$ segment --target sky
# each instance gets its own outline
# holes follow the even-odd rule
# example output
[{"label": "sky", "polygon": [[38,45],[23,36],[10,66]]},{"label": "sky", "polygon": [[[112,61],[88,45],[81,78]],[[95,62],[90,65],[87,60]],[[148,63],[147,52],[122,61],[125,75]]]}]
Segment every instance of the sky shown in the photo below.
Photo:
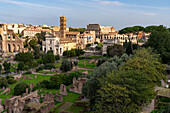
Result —
[{"label": "sky", "polygon": [[0,22],[5,23],[20,23],[37,25],[41,25],[45,24],[51,26],[59,26],[59,16],[67,16],[67,27],[82,27],[86,28],[87,24],[99,24],[102,26],[112,26],[116,28],[116,30],[123,29],[121,28],[138,25],[144,26],[153,25],[162,25],[170,27],[170,0],[0,0]]}]

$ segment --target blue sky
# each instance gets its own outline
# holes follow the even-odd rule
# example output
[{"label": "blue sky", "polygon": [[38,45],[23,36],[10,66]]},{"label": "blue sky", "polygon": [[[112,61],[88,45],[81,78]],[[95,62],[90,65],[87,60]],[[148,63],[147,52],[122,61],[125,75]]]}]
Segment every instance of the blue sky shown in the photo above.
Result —
[{"label": "blue sky", "polygon": [[41,25],[43,24],[59,26],[59,17],[63,15],[67,17],[68,27],[85,27],[89,24],[93,23],[97,23],[103,26],[114,26],[117,30],[129,26],[140,25],[144,26],[151,25],[164,25],[170,28],[170,0],[0,0],[0,22],[7,23],[19,23],[30,24]]}]

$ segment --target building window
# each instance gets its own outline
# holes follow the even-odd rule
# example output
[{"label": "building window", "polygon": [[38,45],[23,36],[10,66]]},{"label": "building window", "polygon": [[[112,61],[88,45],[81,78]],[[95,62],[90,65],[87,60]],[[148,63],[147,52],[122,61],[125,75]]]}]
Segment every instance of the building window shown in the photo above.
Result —
[{"label": "building window", "polygon": [[52,40],[50,40],[50,44],[52,44]]}]

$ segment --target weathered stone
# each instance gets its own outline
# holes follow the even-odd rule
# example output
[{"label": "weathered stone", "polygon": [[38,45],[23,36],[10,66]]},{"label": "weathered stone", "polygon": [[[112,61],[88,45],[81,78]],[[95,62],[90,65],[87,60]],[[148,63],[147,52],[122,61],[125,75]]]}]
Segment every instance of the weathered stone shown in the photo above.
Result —
[{"label": "weathered stone", "polygon": [[83,86],[86,82],[86,78],[78,78],[78,80],[75,79],[77,78],[73,78],[73,86],[70,86],[69,89],[70,92],[81,93],[82,93],[82,88]]},{"label": "weathered stone", "polygon": [[63,97],[60,95],[56,95],[56,101],[59,102],[63,102]]},{"label": "weathered stone", "polygon": [[60,95],[68,96],[67,95],[67,90],[65,85],[63,84],[61,84],[60,87]]}]

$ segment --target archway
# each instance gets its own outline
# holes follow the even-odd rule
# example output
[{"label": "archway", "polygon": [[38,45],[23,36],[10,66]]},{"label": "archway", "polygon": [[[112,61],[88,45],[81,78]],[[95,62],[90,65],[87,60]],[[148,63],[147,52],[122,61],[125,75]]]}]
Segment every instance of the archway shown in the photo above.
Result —
[{"label": "archway", "polygon": [[8,52],[11,52],[11,46],[12,45],[8,44]]},{"label": "archway", "polygon": [[16,52],[16,47],[14,43],[13,46],[13,52]]}]

